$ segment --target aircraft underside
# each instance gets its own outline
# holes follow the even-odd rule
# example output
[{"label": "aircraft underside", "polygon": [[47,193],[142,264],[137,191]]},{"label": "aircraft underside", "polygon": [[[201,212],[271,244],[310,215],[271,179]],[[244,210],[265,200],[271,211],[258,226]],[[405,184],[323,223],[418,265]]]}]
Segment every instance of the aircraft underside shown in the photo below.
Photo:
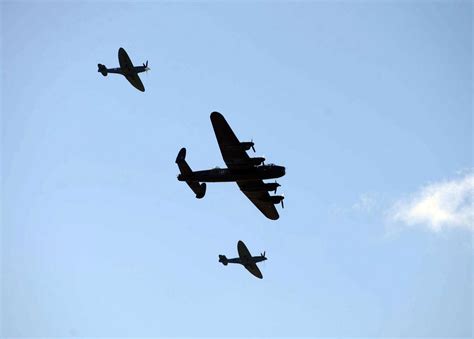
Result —
[{"label": "aircraft underside", "polygon": [[217,169],[197,171],[190,173],[185,175],[181,174],[177,177],[179,181],[213,182],[221,182],[252,181],[259,180],[272,179],[281,177],[285,173],[278,173],[279,171],[276,167],[274,171],[270,170],[261,171],[257,169],[245,170]]}]

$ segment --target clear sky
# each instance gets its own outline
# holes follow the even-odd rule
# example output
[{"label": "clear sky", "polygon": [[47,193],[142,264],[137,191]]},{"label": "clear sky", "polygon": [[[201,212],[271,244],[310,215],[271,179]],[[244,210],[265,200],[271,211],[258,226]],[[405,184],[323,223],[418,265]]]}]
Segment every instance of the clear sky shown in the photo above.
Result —
[{"label": "clear sky", "polygon": [[[473,271],[473,214],[472,27],[472,1],[309,2],[9,2],[1,1],[2,188],[1,260],[1,333],[4,337],[225,336],[367,336],[468,337],[472,336]],[[241,141],[254,140],[258,154],[287,168],[286,176],[278,180],[286,197],[279,221],[267,220],[233,184],[209,184],[205,198],[198,201],[188,187],[175,179],[178,171],[174,161],[180,147],[187,146],[189,164],[194,170],[224,166],[208,116],[215,109],[223,114]],[[118,67],[117,48],[124,47],[136,65],[149,60],[150,72],[141,76],[147,92],[138,92],[122,76],[97,73],[97,63]],[[242,266],[218,264],[218,255],[237,256],[236,241],[243,240],[255,255],[266,249],[268,260],[260,265],[265,279],[255,279]]]}]

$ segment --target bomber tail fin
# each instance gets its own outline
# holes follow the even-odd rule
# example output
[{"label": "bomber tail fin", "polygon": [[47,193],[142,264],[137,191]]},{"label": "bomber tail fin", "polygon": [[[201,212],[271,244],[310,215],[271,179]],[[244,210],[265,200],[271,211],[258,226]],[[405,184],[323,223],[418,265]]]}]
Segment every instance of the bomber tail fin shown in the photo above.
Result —
[{"label": "bomber tail fin", "polygon": [[107,68],[106,66],[102,64],[98,64],[98,72],[100,72],[103,76],[107,76],[108,73]]},{"label": "bomber tail fin", "polygon": [[179,152],[175,161],[179,168],[181,173],[178,176],[178,180],[182,181],[186,181],[186,182],[193,192],[196,194],[196,198],[200,199],[205,196],[206,188],[206,183],[200,183],[195,181],[189,180],[189,177],[193,172],[188,164],[185,159],[186,153],[186,149],[182,148]]}]

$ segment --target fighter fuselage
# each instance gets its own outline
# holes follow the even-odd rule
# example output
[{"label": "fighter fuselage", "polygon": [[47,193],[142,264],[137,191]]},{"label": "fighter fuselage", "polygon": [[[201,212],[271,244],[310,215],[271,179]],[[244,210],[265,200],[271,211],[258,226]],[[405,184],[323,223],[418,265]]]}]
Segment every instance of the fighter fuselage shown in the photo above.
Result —
[{"label": "fighter fuselage", "polygon": [[111,68],[107,69],[108,74],[109,73],[113,73],[125,75],[131,75],[144,72],[148,70],[150,68],[143,66],[132,66],[134,67],[130,69],[128,68]]},{"label": "fighter fuselage", "polygon": [[267,259],[264,255],[249,257],[240,257],[227,259],[224,255],[220,255],[219,257],[219,261],[225,264],[231,263],[244,265],[255,264],[259,262],[267,260]]}]

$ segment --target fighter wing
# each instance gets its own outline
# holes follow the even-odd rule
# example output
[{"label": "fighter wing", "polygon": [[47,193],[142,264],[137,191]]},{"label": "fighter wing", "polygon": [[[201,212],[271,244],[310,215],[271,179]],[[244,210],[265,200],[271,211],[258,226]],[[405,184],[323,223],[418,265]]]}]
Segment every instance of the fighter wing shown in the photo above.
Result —
[{"label": "fighter wing", "polygon": [[128,81],[137,89],[143,92],[145,91],[144,85],[138,75],[139,74],[134,74],[130,75],[127,75],[125,76]]},{"label": "fighter wing", "polygon": [[268,192],[263,190],[258,190],[259,187],[263,187],[263,180],[254,180],[256,181],[237,182],[240,189],[255,206],[268,218],[272,220],[276,220],[280,217],[275,206],[270,200],[270,196]]},{"label": "fighter wing", "polygon": [[133,64],[125,50],[121,47],[118,52],[118,56],[120,67],[121,68],[124,75],[129,82],[137,89],[143,92],[145,91],[144,85],[143,84],[137,73],[134,68]]},{"label": "fighter wing", "polygon": [[[242,242],[244,241],[239,240],[237,247],[239,255],[239,259],[244,262],[248,261],[252,257],[248,249],[244,243]],[[256,263],[245,264],[244,266],[247,270],[255,276],[261,279],[263,278],[262,274],[258,267],[257,267]]]},{"label": "fighter wing", "polygon": [[257,265],[254,263],[252,264],[244,265],[245,268],[252,274],[258,278],[261,279],[263,278],[263,276]]},{"label": "fighter wing", "polygon": [[248,249],[244,243],[243,241],[239,240],[237,246],[238,253],[240,258],[244,260],[249,259],[252,257]]},{"label": "fighter wing", "polygon": [[213,127],[221,152],[223,158],[228,168],[232,168],[253,167],[249,160],[250,158],[242,147],[238,139],[223,116],[217,112],[213,112],[210,116]]}]

